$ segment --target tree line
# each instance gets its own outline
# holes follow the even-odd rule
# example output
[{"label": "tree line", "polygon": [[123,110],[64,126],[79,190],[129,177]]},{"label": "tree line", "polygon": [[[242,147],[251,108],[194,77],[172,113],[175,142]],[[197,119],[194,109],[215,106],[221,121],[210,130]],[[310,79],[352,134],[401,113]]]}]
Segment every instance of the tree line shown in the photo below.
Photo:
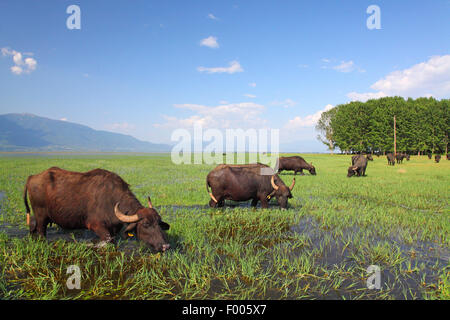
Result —
[{"label": "tree line", "polygon": [[437,153],[448,153],[450,118],[450,99],[437,100],[431,97],[427,98],[423,97],[415,99],[410,98],[406,99],[397,96],[369,100],[365,102],[355,101],[339,105],[323,113],[316,126],[316,130],[319,131],[318,139],[324,143],[332,151],[338,148],[341,152],[350,153],[358,152],[379,153],[394,152],[394,115],[396,120],[396,151],[412,154]]}]

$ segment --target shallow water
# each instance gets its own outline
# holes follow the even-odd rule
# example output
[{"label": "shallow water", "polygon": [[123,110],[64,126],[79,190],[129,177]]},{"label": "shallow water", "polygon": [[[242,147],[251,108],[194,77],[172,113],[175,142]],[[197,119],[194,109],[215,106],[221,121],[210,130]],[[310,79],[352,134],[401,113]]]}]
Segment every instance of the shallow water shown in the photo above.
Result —
[{"label": "shallow water", "polygon": [[[399,239],[394,238],[386,239],[371,236],[367,240],[369,244],[375,246],[380,243],[389,242],[401,250],[402,257],[406,258],[406,261],[401,264],[407,270],[406,262],[410,262],[412,266],[420,266],[424,269],[410,274],[403,274],[398,275],[393,269],[388,266],[380,266],[381,270],[381,284],[383,289],[391,288],[390,295],[396,299],[407,299],[414,298],[411,293],[410,290],[420,298],[424,289],[422,285],[422,280],[429,284],[437,282],[438,274],[438,270],[449,267],[450,250],[435,243],[424,241],[418,241],[413,244],[405,244]],[[299,223],[291,227],[290,232],[298,233],[307,236],[310,240],[314,249],[319,249],[326,234],[330,236],[336,241],[331,241],[325,248],[324,252],[316,259],[316,263],[329,268],[334,265],[343,266],[344,270],[352,266],[357,266],[357,262],[353,261],[350,254],[352,250],[358,250],[358,248],[352,248],[351,243],[347,248],[341,240],[336,238],[331,231],[321,229],[316,221],[310,217],[303,217]],[[352,298],[352,294],[344,290],[335,290],[331,295],[327,295],[327,298],[339,298],[341,297]],[[345,229],[341,238],[345,239],[354,234],[360,232],[357,226]],[[366,289],[365,282],[355,288]],[[325,297],[318,296],[317,298],[323,299]],[[394,287],[391,286],[395,283]]]},{"label": "shallow water", "polygon": [[[249,208],[253,208],[251,205],[251,201],[244,201],[238,202],[230,200],[225,200],[225,203],[223,207],[213,208],[210,207],[209,204],[199,205],[192,205],[184,206],[180,205],[166,206],[160,206],[160,208],[167,212],[173,212],[175,213],[180,211],[191,210],[196,210],[205,211],[210,209],[213,210],[219,210],[239,208],[247,209]],[[269,209],[278,209],[280,208],[278,204],[274,199],[269,202]],[[261,208],[261,202],[258,202],[256,208]],[[289,203],[287,208],[294,208]]]},{"label": "shallow water", "polygon": [[[318,250],[319,254],[314,257],[314,263],[331,271],[335,266],[343,270],[349,270],[354,267],[367,268],[368,266],[360,266],[361,261],[356,261],[351,257],[352,250],[359,250],[350,244],[347,248],[342,239],[352,239],[353,234],[364,233],[357,225],[344,229],[342,235],[336,236],[332,229],[324,229],[320,221],[311,216],[303,216],[299,221],[284,232],[283,236],[276,239],[262,239],[269,244],[264,246],[272,250],[278,247],[288,248],[288,255],[294,258],[301,255],[304,250]],[[370,235],[364,242],[375,246],[380,243],[388,242],[401,250],[402,255],[407,260],[402,264],[409,263],[413,266],[420,266],[420,272],[415,272],[408,274],[401,273],[388,266],[381,266],[382,289],[390,290],[390,296],[396,299],[409,299],[414,297],[409,290],[419,298],[421,298],[425,290],[421,283],[423,279],[428,284],[437,283],[438,271],[449,267],[450,248],[440,246],[436,243],[418,241],[412,244],[406,244],[396,237],[381,238]],[[66,230],[54,225],[47,228],[47,240],[51,242],[61,240],[72,242],[91,243],[95,244],[99,242],[98,236],[93,232],[87,229],[77,230]],[[312,292],[313,298],[328,299],[354,298],[356,293],[360,294],[367,288],[364,280],[358,281],[352,290],[340,289],[356,282],[354,278],[344,279],[339,289],[330,291],[324,296]],[[177,217],[176,213],[180,211],[210,211],[209,205],[177,206],[162,206],[158,208],[168,215],[168,222]],[[141,243],[134,237],[124,241],[117,238],[116,245],[117,250],[130,254],[135,254],[141,249]],[[5,223],[0,226],[0,231],[11,237],[25,238],[29,233],[26,226],[16,226]],[[309,245],[290,250],[291,243],[289,235],[298,234],[307,237]],[[236,208],[249,208],[251,202],[240,202],[226,201],[225,210],[232,210]],[[223,284],[217,280],[212,280],[209,292],[213,297],[215,293],[222,293],[224,289]],[[274,290],[265,292],[264,299],[280,299],[280,291]],[[172,236],[170,240],[173,250],[178,250],[182,245],[182,240]],[[366,299],[377,298],[378,292],[374,291],[367,292]],[[0,211],[1,209],[1,199],[5,197],[5,193],[0,191]],[[269,207],[278,209],[276,202],[271,202]],[[331,239],[325,246],[325,239]],[[305,279],[305,285],[311,280]],[[288,298],[295,299],[298,297],[293,296]],[[228,285],[232,288],[232,284]]]}]

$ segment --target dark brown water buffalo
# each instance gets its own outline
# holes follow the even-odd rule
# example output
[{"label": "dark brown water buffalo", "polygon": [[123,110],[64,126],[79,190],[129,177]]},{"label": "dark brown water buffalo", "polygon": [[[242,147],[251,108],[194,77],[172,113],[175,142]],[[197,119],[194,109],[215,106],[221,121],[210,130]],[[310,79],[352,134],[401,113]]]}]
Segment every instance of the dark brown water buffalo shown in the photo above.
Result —
[{"label": "dark brown water buffalo", "polygon": [[431,159],[432,159],[432,153],[428,153],[428,158]]},{"label": "dark brown water buffalo", "polygon": [[365,176],[365,172],[367,167],[368,162],[367,158],[362,155],[358,155],[353,157],[352,158],[352,165],[348,168],[348,172],[347,177],[351,177],[356,174],[358,176]]},{"label": "dark brown water buffalo", "polygon": [[[282,209],[287,209],[288,198],[292,198],[291,192],[295,184],[295,177],[290,187],[287,187],[277,174],[273,174],[273,170],[269,166],[262,164],[238,165],[227,165],[223,164],[218,166],[209,173],[206,180],[206,187],[211,199],[209,203],[210,207],[222,207],[225,200],[242,201],[252,200],[251,206],[255,207],[260,200],[262,208],[268,208],[268,202],[271,197],[276,197],[278,203]],[[261,169],[270,170],[272,175],[261,175]]]},{"label": "dark brown water buffalo", "polygon": [[406,160],[409,161],[410,161],[410,154],[406,154]]},{"label": "dark brown water buffalo", "polygon": [[398,164],[402,163],[403,159],[407,158],[406,157],[406,154],[400,153],[398,153],[395,157],[397,161],[397,165]]},{"label": "dark brown water buffalo", "polygon": [[[360,154],[352,156],[352,165],[354,165],[356,161],[360,156],[364,157],[364,155],[361,155]],[[366,157],[367,160],[373,161],[373,159],[371,155],[369,154],[367,154]]]},{"label": "dark brown water buffalo", "polygon": [[450,154],[447,154],[446,157],[447,160],[450,160]]},{"label": "dark brown water buffalo", "polygon": [[294,175],[296,175],[299,171],[301,175],[303,175],[303,171],[304,169],[309,171],[311,175],[316,175],[316,171],[314,166],[310,163],[308,164],[302,157],[298,156],[292,156],[290,157],[280,157],[279,159],[278,166],[279,164],[278,173],[279,173],[284,170],[290,171],[294,171]]},{"label": "dark brown water buffalo", "polygon": [[390,165],[394,166],[395,164],[395,158],[393,154],[392,153],[388,153],[386,156],[388,161],[388,165]]},{"label": "dark brown water buffalo", "polygon": [[[150,198],[148,198],[149,208],[143,207],[129,188],[128,184],[116,174],[102,169],[97,169],[84,173],[67,171],[53,166],[39,174],[29,176],[24,189],[24,200],[27,212],[27,222],[33,235],[37,232],[40,236],[46,237],[46,231],[48,223],[54,223],[65,229],[90,229],[100,237],[102,244],[113,241],[115,236],[125,226],[124,234],[135,229],[137,238],[146,243],[153,251],[164,251],[170,248],[165,231],[169,229],[169,225],[162,221],[157,211],[153,207]],[[27,199],[27,192],[35,216],[30,218],[30,210]]]},{"label": "dark brown water buffalo", "polygon": [[435,156],[435,162],[438,163],[440,162],[441,157],[442,156],[438,154],[436,155]]}]

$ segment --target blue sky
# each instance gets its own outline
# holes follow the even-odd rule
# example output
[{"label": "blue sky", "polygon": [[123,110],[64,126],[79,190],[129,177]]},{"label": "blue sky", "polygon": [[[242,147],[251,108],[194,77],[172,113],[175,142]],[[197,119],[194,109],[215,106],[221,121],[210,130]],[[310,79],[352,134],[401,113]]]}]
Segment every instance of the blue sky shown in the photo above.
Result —
[{"label": "blue sky", "polygon": [[[373,97],[395,95],[416,97],[430,95],[440,99],[450,97],[450,0],[418,1],[335,1],[224,1],[0,1],[0,113],[23,112],[84,124],[96,129],[126,133],[147,141],[168,143],[175,128],[190,128],[195,120],[201,121],[205,128],[280,128],[282,148],[292,151],[325,151],[326,147],[317,140],[314,125],[321,111],[338,104]],[[66,8],[73,3],[81,8],[81,30],[68,30]],[[381,13],[381,29],[368,30],[366,22],[370,15],[365,10],[372,4],[378,5]]]}]

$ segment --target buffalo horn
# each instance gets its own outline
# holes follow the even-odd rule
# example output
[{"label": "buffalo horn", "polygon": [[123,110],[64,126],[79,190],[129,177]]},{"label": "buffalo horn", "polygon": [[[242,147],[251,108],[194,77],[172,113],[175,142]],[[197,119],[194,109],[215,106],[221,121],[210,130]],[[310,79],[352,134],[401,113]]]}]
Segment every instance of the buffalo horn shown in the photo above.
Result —
[{"label": "buffalo horn", "polygon": [[149,208],[153,208],[153,206],[149,195],[148,198],[148,204]]},{"label": "buffalo horn", "polygon": [[136,222],[140,220],[137,214],[130,216],[124,215],[123,212],[122,214],[118,208],[119,204],[117,202],[114,208],[114,212],[117,218],[122,222],[128,223],[132,223]]},{"label": "buffalo horn", "polygon": [[295,177],[294,176],[292,183],[290,187],[289,186],[290,191],[292,191],[295,185],[296,179],[295,181]]},{"label": "buffalo horn", "polygon": [[209,192],[209,194],[212,200],[217,203],[218,202],[211,192]]},{"label": "buffalo horn", "polygon": [[271,177],[271,181],[272,187],[276,190],[280,189],[279,188],[275,183],[274,178],[274,176]]}]

